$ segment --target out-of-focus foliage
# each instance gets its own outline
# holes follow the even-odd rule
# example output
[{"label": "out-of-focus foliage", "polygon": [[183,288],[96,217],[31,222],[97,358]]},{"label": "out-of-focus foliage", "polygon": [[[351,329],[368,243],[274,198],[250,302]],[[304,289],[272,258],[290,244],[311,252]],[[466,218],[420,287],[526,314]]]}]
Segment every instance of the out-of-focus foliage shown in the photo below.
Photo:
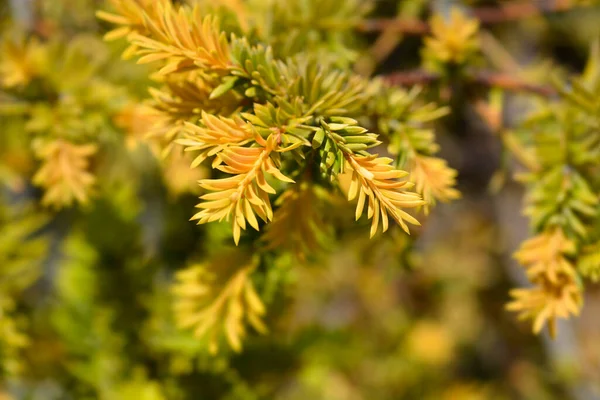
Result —
[{"label": "out-of-focus foliage", "polygon": [[539,234],[523,244],[516,257],[526,268],[528,277],[536,286],[530,289],[518,289],[513,292],[515,299],[508,307],[514,310],[520,310],[522,317],[534,319],[533,331],[539,332],[545,320],[549,321],[550,334],[555,335],[557,317],[567,318],[572,314],[579,315],[583,300],[583,276],[594,280],[598,270],[597,257],[593,251],[597,238],[600,205],[598,173],[598,155],[600,140],[598,133],[598,104],[600,69],[598,45],[595,45],[583,74],[571,80],[569,88],[557,83],[561,102],[539,102],[537,111],[525,121],[521,130],[523,151],[531,154],[531,171],[522,177],[528,186],[526,214],[530,217],[533,228]]},{"label": "out-of-focus foliage", "polygon": [[[546,7],[517,1],[201,0],[112,0],[0,1],[0,400],[9,399],[241,399],[578,399],[598,395],[599,328],[594,323],[600,267],[600,46],[589,46],[590,23],[579,13],[600,16],[596,1],[565,1]],[[540,334],[547,325],[556,342],[542,342],[505,309],[516,311]],[[530,229],[529,240],[515,210],[522,197]]]},{"label": "out-of-focus foliage", "polygon": [[229,249],[226,256],[211,260],[215,265],[195,265],[177,273],[177,284],[172,288],[177,300],[174,305],[175,315],[178,325],[184,328],[194,327],[194,336],[201,338],[205,335],[210,336],[209,349],[214,355],[218,350],[218,341],[220,336],[224,336],[234,350],[241,351],[241,340],[245,335],[244,318],[258,331],[263,333],[267,331],[261,319],[265,312],[265,308],[249,276],[256,266],[252,264],[244,265],[248,256],[235,249]]},{"label": "out-of-focus foliage", "polygon": [[437,68],[436,63],[461,65],[468,64],[477,53],[480,45],[477,35],[479,24],[477,20],[468,17],[457,8],[452,8],[449,20],[438,14],[433,16],[430,21],[431,31],[431,36],[425,39],[425,48],[423,56],[426,63],[432,64],[432,68]]}]

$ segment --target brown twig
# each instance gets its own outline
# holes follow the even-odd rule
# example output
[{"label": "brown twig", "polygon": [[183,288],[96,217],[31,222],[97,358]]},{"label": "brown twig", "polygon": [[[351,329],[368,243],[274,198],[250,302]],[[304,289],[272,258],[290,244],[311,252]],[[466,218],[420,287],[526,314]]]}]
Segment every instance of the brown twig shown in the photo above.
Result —
[{"label": "brown twig", "polygon": [[[549,86],[529,83],[507,74],[484,71],[475,71],[466,73],[466,80],[471,83],[491,87],[495,87],[514,92],[524,92],[531,93],[546,97],[553,97],[557,95],[556,90]],[[410,86],[431,83],[441,79],[441,75],[421,70],[415,70],[411,71],[404,71],[396,72],[383,76],[384,80],[392,85],[405,86]]]},{"label": "brown twig", "polygon": [[504,4],[500,7],[482,7],[473,9],[473,15],[485,24],[489,24],[525,19],[552,13],[564,12],[573,8],[571,1],[566,0],[558,1],[542,6],[540,1],[508,3]]},{"label": "brown twig", "polygon": [[427,84],[438,80],[441,76],[437,74],[421,70],[414,70],[410,71],[400,71],[391,73],[382,77],[387,82],[392,85],[399,86],[412,86],[422,84]]},{"label": "brown twig", "polygon": [[476,83],[486,86],[502,88],[508,91],[517,92],[526,92],[535,94],[546,97],[553,97],[557,95],[556,90],[550,86],[533,84],[529,83],[507,74],[489,72],[485,71],[478,71],[471,74],[470,78]]},{"label": "brown twig", "polygon": [[[542,6],[538,1],[534,1],[509,3],[496,7],[488,6],[476,8],[472,10],[472,15],[476,18],[483,24],[491,24],[511,21],[539,16],[553,13],[564,12],[573,9],[572,1],[567,0],[557,0],[552,4]],[[363,32],[376,32],[385,30],[393,32],[399,32],[411,35],[420,35],[428,33],[430,29],[428,24],[423,21],[414,19],[395,19],[377,18],[363,21],[357,28]]]},{"label": "brown twig", "polygon": [[410,35],[422,35],[429,32],[429,25],[425,22],[418,20],[377,18],[375,19],[369,19],[364,21],[358,25],[358,30],[365,32],[376,32],[385,31],[397,33],[402,33]]}]

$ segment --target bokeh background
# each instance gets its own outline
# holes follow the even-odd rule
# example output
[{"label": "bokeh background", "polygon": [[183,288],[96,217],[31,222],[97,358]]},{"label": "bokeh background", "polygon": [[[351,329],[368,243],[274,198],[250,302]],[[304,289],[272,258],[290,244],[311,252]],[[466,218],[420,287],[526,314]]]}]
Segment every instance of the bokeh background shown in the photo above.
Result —
[{"label": "bokeh background", "polygon": [[[188,221],[197,197],[194,182],[206,172],[187,168],[189,161],[177,151],[166,164],[160,164],[143,138],[145,128],[129,105],[147,97],[148,68],[119,58],[125,44],[102,42],[107,26],[95,18],[95,10],[108,8],[102,0],[0,0],[3,39],[31,36],[53,47],[47,74],[59,86],[75,88],[73,98],[52,98],[46,87],[33,87],[26,97],[37,104],[35,111],[23,114],[9,93],[0,89],[0,301],[0,399],[52,400],[57,399],[226,399],[339,400],[378,399],[600,399],[600,287],[589,284],[581,317],[559,323],[559,336],[552,341],[545,332],[538,336],[504,309],[510,288],[527,285],[526,275],[511,255],[529,234],[529,223],[522,215],[523,188],[512,177],[520,168],[507,156],[496,129],[458,86],[449,101],[453,112],[435,126],[443,155],[457,171],[462,198],[435,208],[412,240],[396,229],[369,242],[362,226],[345,223],[328,255],[315,264],[298,267],[291,260],[279,259],[258,285],[269,306],[268,335],[249,338],[242,353],[210,356],[191,334],[177,330],[171,320],[169,285],[174,271],[226,235],[220,227],[198,227]],[[467,1],[383,0],[373,2],[368,17],[426,21],[431,12],[446,13],[453,4],[468,10],[499,7],[507,3],[528,3],[540,11],[482,23],[482,65],[545,86],[553,69],[565,74],[580,74],[589,56],[592,43],[600,38],[600,8],[591,1]],[[121,143],[96,161],[102,172],[100,191],[87,207],[48,211],[37,205],[41,193],[31,182],[37,162],[30,152],[30,136],[50,129],[68,123],[75,132],[101,131],[106,141]],[[357,42],[357,71],[383,75],[412,71],[422,64],[423,35],[389,30],[375,32],[363,27]],[[521,119],[534,101],[530,93],[503,94],[501,111],[491,119],[506,127]],[[2,47],[0,64],[9,63],[9,48]],[[352,212],[351,206],[340,204],[331,214]],[[350,0],[348,10],[358,10],[363,4]]]}]

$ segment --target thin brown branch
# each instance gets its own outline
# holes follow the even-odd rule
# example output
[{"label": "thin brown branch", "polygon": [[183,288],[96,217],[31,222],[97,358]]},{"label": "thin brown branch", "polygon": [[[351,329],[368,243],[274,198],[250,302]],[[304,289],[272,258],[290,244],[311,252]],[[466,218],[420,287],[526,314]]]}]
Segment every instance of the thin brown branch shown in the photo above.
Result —
[{"label": "thin brown branch", "polygon": [[476,83],[490,87],[496,87],[504,89],[508,91],[517,92],[526,92],[548,97],[553,97],[557,95],[556,90],[550,86],[544,85],[533,84],[507,74],[482,71],[478,71],[471,74],[470,78]]},{"label": "thin brown branch", "polygon": [[429,32],[429,25],[425,22],[415,19],[410,20],[408,19],[397,19],[378,18],[374,19],[368,19],[359,24],[358,29],[363,32],[376,32],[385,31],[397,33],[402,33],[410,35],[422,35]]},{"label": "thin brown branch", "polygon": [[489,24],[505,22],[535,17],[542,15],[567,11],[573,8],[572,2],[567,0],[561,0],[563,1],[545,2],[550,4],[541,6],[542,1],[508,3],[504,4],[500,7],[481,7],[473,9],[473,15],[485,24]]},{"label": "thin brown branch", "polygon": [[[489,6],[474,8],[471,13],[476,18],[483,24],[492,24],[530,18],[543,15],[568,11],[574,8],[571,0],[557,0],[549,5],[542,5],[540,1],[535,1],[507,3],[497,7]],[[427,34],[430,29],[428,24],[424,21],[413,19],[395,19],[377,18],[363,21],[358,27],[359,30],[365,32],[376,32],[385,30],[393,32],[399,32],[410,35],[418,35]]]},{"label": "thin brown branch", "polygon": [[[471,83],[491,87],[501,88],[513,92],[523,92],[535,94],[546,97],[553,97],[558,94],[551,86],[534,84],[522,80],[511,75],[500,73],[484,71],[467,72],[466,80]],[[383,76],[384,80],[392,85],[405,86],[412,86],[422,84],[428,84],[441,79],[441,75],[421,70],[414,70],[412,71],[404,71],[396,72]]]},{"label": "thin brown branch", "polygon": [[410,71],[400,71],[388,74],[382,77],[385,81],[392,85],[399,86],[411,86],[430,83],[436,81],[440,79],[440,75],[426,71],[420,70],[414,70]]}]

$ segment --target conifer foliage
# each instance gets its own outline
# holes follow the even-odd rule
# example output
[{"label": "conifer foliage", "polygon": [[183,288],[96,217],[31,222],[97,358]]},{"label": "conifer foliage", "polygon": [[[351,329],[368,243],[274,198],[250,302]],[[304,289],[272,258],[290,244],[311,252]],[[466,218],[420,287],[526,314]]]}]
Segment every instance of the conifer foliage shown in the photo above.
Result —
[{"label": "conifer foliage", "polygon": [[[418,220],[406,211],[427,204],[407,179],[409,173],[394,166],[391,158],[379,157],[368,150],[381,144],[377,134],[371,133],[354,118],[364,118],[380,96],[392,89],[339,68],[334,62],[325,62],[309,54],[281,54],[290,57],[277,59],[267,37],[258,34],[241,37],[222,30],[217,15],[203,14],[201,6],[174,5],[165,0],[147,3],[116,0],[112,12],[100,11],[97,17],[120,26],[106,35],[109,40],[125,36],[130,45],[125,55],[137,57],[140,64],[152,63],[157,72],[157,79],[167,84],[158,90],[166,94],[155,96],[155,111],[162,114],[170,128],[180,127],[176,133],[164,138],[165,146],[180,145],[194,154],[193,169],[210,159],[211,168],[222,173],[213,178],[200,180],[199,185],[206,192],[200,197],[199,210],[191,219],[203,224],[226,220],[231,224],[233,240],[237,246],[248,227],[258,231],[281,216],[273,210],[272,198],[294,190],[292,185],[327,186],[334,194],[340,175],[348,172],[352,177],[347,199],[357,201],[355,217],[359,220],[365,210],[371,222],[370,236],[374,236],[380,227],[385,233],[391,221],[409,233],[408,223],[419,226]],[[193,103],[202,107],[179,113],[161,106],[161,99],[171,99],[170,104],[185,105],[187,97],[168,82],[193,82],[189,89],[198,97]],[[297,247],[314,249],[314,239],[306,234],[292,238],[308,242]],[[227,338],[234,350],[240,348],[238,335],[229,328]],[[272,232],[263,236],[266,241],[281,241]],[[450,180],[441,185],[453,185],[453,176],[450,172]],[[235,279],[249,279],[249,274],[245,273]],[[300,226],[295,229],[310,230],[314,229]],[[203,318],[217,318],[209,313]],[[310,224],[310,219],[299,224]]]},{"label": "conifer foliage", "polygon": [[[489,234],[468,233],[466,243],[430,245],[440,240],[427,229],[444,229],[445,214],[435,215],[441,202],[451,214],[469,205],[470,177],[479,176],[480,156],[489,157],[479,137],[471,144],[468,119],[491,135],[503,162],[489,184],[492,193],[513,177],[524,188],[523,213],[529,221],[530,235],[516,249],[505,249],[503,239],[494,244],[493,257],[509,250],[531,286],[510,289],[504,308],[529,321],[535,335],[547,329],[553,339],[558,333],[558,320],[576,317],[583,311],[587,283],[600,281],[600,45],[592,45],[586,69],[576,77],[556,67],[521,68],[488,30],[488,25],[515,17],[517,9],[536,17],[547,11],[532,6],[495,4],[490,8],[470,7],[476,2],[324,0],[76,0],[80,10],[65,18],[65,0],[44,6],[29,28],[2,21],[0,56],[0,400],[12,393],[35,393],[26,383],[56,373],[57,398],[184,399],[198,369],[234,389],[224,398],[259,399],[280,391],[284,399],[311,398],[318,376],[328,376],[334,388],[322,398],[351,398],[352,383],[302,358],[346,360],[341,349],[323,355],[317,345],[300,358],[277,353],[287,364],[305,364],[306,393],[290,384],[268,382],[256,389],[247,384],[233,364],[250,354],[275,350],[309,348],[316,331],[301,332],[307,313],[287,292],[300,285],[297,301],[313,302],[310,292],[354,277],[358,291],[342,301],[371,318],[377,314],[382,341],[361,352],[399,350],[406,365],[381,360],[385,372],[363,386],[401,381],[394,373],[443,364],[461,343],[464,324],[447,329],[418,315],[448,293],[434,285],[439,265],[464,261],[469,268],[453,264],[454,273],[486,264],[481,253]],[[403,49],[418,59],[419,67],[379,65],[405,38],[420,37]],[[461,398],[463,392],[488,393],[468,385],[431,398]],[[380,296],[389,275],[405,279],[389,297]],[[335,270],[334,261],[355,269],[328,280],[318,274]],[[557,11],[595,3],[565,0]],[[389,306],[405,299],[410,318]],[[391,3],[398,10],[395,18],[379,18]],[[478,224],[467,216],[451,233]],[[507,118],[510,102],[527,105]],[[381,260],[371,275],[361,269],[371,261]],[[386,256],[404,268],[387,271]],[[335,261],[339,247],[354,258]],[[456,304],[448,302],[426,316],[431,317]],[[384,398],[396,398],[400,390],[391,389]],[[399,331],[408,338],[398,345]]]},{"label": "conifer foliage", "polygon": [[[120,26],[106,35],[109,40],[125,36],[130,44],[125,55],[138,57],[138,63],[154,63],[161,81],[194,81],[202,86],[203,99],[196,99],[211,112],[195,110],[177,115],[155,103],[156,110],[167,115],[170,125],[183,127],[180,133],[167,138],[195,153],[194,168],[210,157],[212,168],[225,173],[225,177],[201,180],[199,184],[206,191],[197,207],[202,210],[191,218],[201,224],[225,220],[231,221],[234,241],[237,245],[247,225],[258,231],[263,223],[272,223],[274,216],[270,196],[279,196],[293,185],[336,185],[340,175],[347,173],[351,176],[347,196],[350,201],[357,199],[355,216],[357,220],[365,213],[371,221],[370,236],[388,229],[390,219],[409,232],[408,224],[420,224],[406,209],[421,208],[427,211],[436,199],[446,201],[458,198],[460,194],[453,187],[456,174],[443,160],[433,156],[437,150],[432,133],[414,125],[414,121],[430,121],[444,115],[446,110],[431,104],[412,111],[418,91],[404,92],[340,69],[347,53],[341,51],[338,60],[326,60],[268,36],[246,13],[239,13],[237,29],[222,30],[217,14],[203,13],[201,6],[174,6],[169,1],[145,2],[113,0],[114,13],[100,11],[97,17]],[[533,145],[538,169],[529,177],[534,184],[528,196],[529,206],[526,211],[539,235],[527,242],[516,256],[524,265],[536,288],[514,291],[515,300],[508,307],[534,319],[534,331],[538,333],[546,320],[554,336],[556,318],[579,313],[583,301],[572,259],[579,245],[591,249],[585,224],[597,215],[598,199],[588,178],[598,140],[587,129],[593,129],[595,107],[595,65],[590,65],[586,76],[573,82],[573,89],[561,92],[572,105],[533,118],[547,124]],[[439,14],[431,18],[431,36],[425,39],[425,67],[444,74],[448,65],[458,69],[479,57],[478,22],[453,8],[447,21]],[[382,139],[390,143],[389,149],[408,171],[399,169],[393,159],[378,156],[369,150],[382,144]],[[376,114],[378,135],[357,121]],[[185,100],[167,84],[165,97],[183,105]],[[592,256],[583,260],[584,274],[595,276]],[[559,193],[558,200],[551,200],[550,193]]]}]

